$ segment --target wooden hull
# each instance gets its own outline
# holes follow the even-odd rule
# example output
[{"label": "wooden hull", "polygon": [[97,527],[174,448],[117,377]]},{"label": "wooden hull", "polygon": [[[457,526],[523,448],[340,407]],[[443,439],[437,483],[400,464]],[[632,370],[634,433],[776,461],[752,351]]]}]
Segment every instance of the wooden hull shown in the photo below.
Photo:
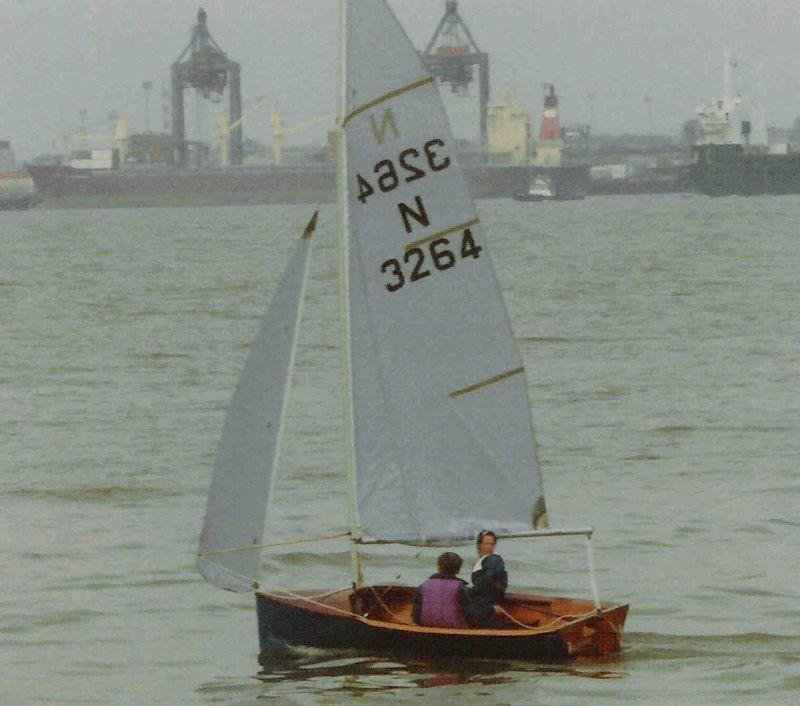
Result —
[{"label": "wooden hull", "polygon": [[601,656],[615,653],[621,649],[621,634],[628,609],[627,605],[604,604],[598,613],[591,602],[564,598],[509,594],[502,606],[509,615],[497,629],[450,629],[422,627],[413,624],[410,617],[413,588],[404,586],[373,586],[359,589],[355,594],[350,588],[334,592],[313,591],[256,593],[261,663],[285,649],[297,646],[328,648],[353,648],[396,655],[432,658],[498,658],[540,661],[563,661],[579,656]]}]

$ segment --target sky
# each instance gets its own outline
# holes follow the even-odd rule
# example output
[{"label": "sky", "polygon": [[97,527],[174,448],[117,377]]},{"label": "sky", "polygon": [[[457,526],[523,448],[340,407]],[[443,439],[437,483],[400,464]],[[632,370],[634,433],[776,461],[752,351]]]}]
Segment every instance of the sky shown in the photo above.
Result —
[{"label": "sky", "polygon": [[[277,101],[285,128],[335,111],[338,0],[0,0],[0,139],[10,139],[18,158],[29,159],[41,153],[56,151],[56,135],[79,126],[81,109],[90,133],[108,133],[108,116],[115,111],[128,115],[133,133],[146,127],[143,81],[153,82],[149,100],[149,128],[163,129],[162,87],[169,85],[169,67],[186,45],[200,4],[207,10],[210,33],[230,58],[241,63],[244,108],[267,95],[266,107]],[[800,3],[792,0],[460,0],[459,9],[481,50],[490,54],[491,100],[500,100],[508,86],[515,86],[520,102],[539,116],[545,82],[553,82],[559,95],[562,123],[591,123],[594,133],[646,133],[650,125],[644,96],[652,96],[652,129],[661,134],[677,134],[699,104],[719,97],[722,89],[722,50],[738,52],[744,93],[764,102],[769,124],[790,125],[800,113]],[[444,11],[444,0],[389,0],[416,47],[424,49]],[[457,137],[478,136],[477,81],[468,97],[446,96],[446,103]],[[192,98],[186,103],[189,132],[213,136],[216,117],[226,106],[206,104],[198,111]],[[244,124],[244,135],[272,144],[268,109],[254,115]],[[322,143],[327,125],[323,123],[286,137],[286,143]]]}]

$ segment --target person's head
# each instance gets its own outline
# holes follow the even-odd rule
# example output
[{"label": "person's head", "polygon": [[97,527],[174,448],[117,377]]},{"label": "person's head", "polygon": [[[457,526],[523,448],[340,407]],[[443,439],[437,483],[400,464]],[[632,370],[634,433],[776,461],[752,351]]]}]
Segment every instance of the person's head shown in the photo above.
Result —
[{"label": "person's head", "polygon": [[461,568],[462,564],[462,559],[458,554],[451,552],[445,552],[440,555],[437,560],[437,564],[439,573],[444,575],[453,576],[457,575]]},{"label": "person's head", "polygon": [[496,534],[494,532],[487,530],[481,530],[476,537],[476,545],[479,556],[485,556],[493,553],[494,551],[497,540]]}]

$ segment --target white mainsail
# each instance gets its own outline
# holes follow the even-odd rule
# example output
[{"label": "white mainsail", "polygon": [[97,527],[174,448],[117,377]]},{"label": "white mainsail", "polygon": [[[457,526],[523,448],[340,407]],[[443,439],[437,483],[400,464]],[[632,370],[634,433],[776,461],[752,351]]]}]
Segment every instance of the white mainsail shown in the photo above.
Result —
[{"label": "white mainsail", "polygon": [[427,72],[410,40],[384,0],[347,0],[345,40],[345,88],[346,200],[349,277],[349,313],[358,522],[361,533],[379,539],[413,543],[441,543],[470,540],[481,527],[509,534],[547,526],[543,492],[538,472],[524,372],[489,256],[486,239],[455,158],[454,143],[434,79]]},{"label": "white mainsail", "polygon": [[201,537],[198,569],[205,579],[219,588],[240,592],[253,591],[258,574],[267,508],[279,448],[286,393],[291,374],[304,293],[311,240],[317,217],[315,212],[283,275],[253,343],[233,396],[224,425],[213,473]]}]

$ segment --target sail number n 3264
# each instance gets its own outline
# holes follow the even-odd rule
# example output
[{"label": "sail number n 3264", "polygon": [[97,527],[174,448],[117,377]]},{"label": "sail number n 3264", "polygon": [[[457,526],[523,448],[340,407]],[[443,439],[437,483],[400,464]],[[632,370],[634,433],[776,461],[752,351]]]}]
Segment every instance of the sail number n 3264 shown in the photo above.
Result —
[{"label": "sail number n 3264", "polygon": [[[402,150],[399,154],[397,160],[400,167],[400,175],[393,159],[383,159],[376,163],[373,168],[378,189],[383,193],[387,193],[397,188],[402,178],[405,183],[410,183],[425,177],[427,173],[420,165],[425,166],[434,172],[442,171],[450,166],[451,161],[449,157],[443,155],[439,152],[445,145],[443,140],[435,138],[426,142],[422,147],[422,151],[412,147]],[[356,178],[358,189],[357,199],[363,204],[372,195],[376,193],[371,183],[360,174],[356,174]]]},{"label": "sail number n 3264", "polygon": [[434,240],[427,244],[425,248],[419,247],[408,248],[403,257],[403,264],[396,258],[388,259],[381,264],[380,271],[391,276],[391,281],[385,283],[385,287],[390,293],[398,291],[408,282],[415,282],[425,278],[432,274],[431,264],[436,271],[445,271],[455,266],[458,259],[479,258],[482,247],[476,244],[471,231],[468,227],[463,232],[459,248],[452,248],[450,239],[442,237]]}]

